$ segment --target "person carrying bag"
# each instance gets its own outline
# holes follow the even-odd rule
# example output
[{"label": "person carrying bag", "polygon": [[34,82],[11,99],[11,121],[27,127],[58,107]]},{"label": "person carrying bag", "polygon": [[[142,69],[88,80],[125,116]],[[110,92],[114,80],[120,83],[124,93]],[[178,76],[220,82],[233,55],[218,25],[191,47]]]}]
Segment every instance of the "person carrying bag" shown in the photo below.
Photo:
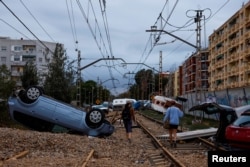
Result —
[{"label": "person carrying bag", "polygon": [[[166,104],[165,106],[166,110],[165,115],[163,119],[164,124],[164,128],[169,130],[169,138],[170,146],[176,148],[177,146],[176,142],[177,136],[177,130],[179,125],[180,119],[184,115],[182,111],[177,107],[175,105],[175,101],[171,101],[169,108]],[[168,121],[169,122],[169,126],[165,125]]]}]

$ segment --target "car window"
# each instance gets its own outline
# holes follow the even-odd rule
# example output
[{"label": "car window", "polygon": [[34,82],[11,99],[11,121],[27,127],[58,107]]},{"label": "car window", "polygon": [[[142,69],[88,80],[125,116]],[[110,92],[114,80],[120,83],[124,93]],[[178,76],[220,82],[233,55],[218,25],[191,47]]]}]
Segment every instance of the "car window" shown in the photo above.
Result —
[{"label": "car window", "polygon": [[208,113],[215,113],[219,111],[217,107],[213,106],[207,106],[206,111],[207,109]]},{"label": "car window", "polygon": [[250,115],[243,115],[239,117],[233,124],[233,125],[243,127],[250,127]]}]

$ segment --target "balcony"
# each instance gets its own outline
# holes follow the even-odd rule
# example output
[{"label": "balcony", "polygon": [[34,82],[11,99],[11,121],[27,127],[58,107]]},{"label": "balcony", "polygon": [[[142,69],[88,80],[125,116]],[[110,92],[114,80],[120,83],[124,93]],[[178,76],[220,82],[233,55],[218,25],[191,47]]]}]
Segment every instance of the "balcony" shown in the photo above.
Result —
[{"label": "balcony", "polygon": [[249,73],[250,71],[250,66],[245,66],[244,72],[245,71],[247,73]]},{"label": "balcony", "polygon": [[25,66],[26,62],[16,61],[11,61],[11,66]]},{"label": "balcony", "polygon": [[12,71],[11,74],[11,76],[13,76],[19,77],[23,74],[20,72],[16,71]]}]

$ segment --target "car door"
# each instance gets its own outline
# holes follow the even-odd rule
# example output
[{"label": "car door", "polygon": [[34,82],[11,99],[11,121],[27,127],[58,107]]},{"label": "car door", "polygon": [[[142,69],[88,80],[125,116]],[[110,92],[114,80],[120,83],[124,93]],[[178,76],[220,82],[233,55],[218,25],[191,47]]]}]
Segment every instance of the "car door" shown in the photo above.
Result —
[{"label": "car door", "polygon": [[85,112],[73,107],[73,106],[61,103],[58,103],[56,106],[55,112],[53,117],[55,121],[56,124],[75,130],[79,130],[83,128],[83,126],[82,128],[84,113],[86,116],[86,113]]},{"label": "car door", "polygon": [[36,102],[33,108],[32,106],[32,111],[34,116],[36,117],[50,122],[51,119],[52,121],[52,117],[53,117],[56,106],[53,100],[49,99],[50,98],[42,97],[42,95],[37,103]]}]

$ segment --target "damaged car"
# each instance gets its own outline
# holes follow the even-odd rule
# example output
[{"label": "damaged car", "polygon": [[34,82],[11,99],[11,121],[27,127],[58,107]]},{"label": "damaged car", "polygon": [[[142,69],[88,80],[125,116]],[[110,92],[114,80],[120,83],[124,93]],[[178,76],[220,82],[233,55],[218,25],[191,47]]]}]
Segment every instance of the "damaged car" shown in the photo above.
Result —
[{"label": "damaged car", "polygon": [[114,126],[110,122],[105,119],[105,114],[102,110],[95,108],[87,112],[82,109],[55,99],[44,94],[43,88],[36,86],[31,86],[28,88],[15,91],[9,98],[8,101],[9,112],[12,119],[32,129],[39,131],[52,131],[55,126],[60,126],[65,128],[70,131],[74,131],[85,135],[92,136],[96,137],[107,136],[111,135],[114,131]]},{"label": "damaged car", "polygon": [[239,107],[234,107],[236,108],[229,106],[220,104],[213,102],[205,102],[194,106],[189,109],[190,112],[199,111],[201,111],[209,115],[216,114],[217,117],[218,115],[219,124],[218,129],[215,136],[215,141],[219,142],[220,143],[227,143],[226,134],[225,136],[226,130],[226,128],[236,120],[238,119],[243,112],[250,110],[250,105],[243,106]]},{"label": "damaged car", "polygon": [[[234,147],[246,149],[250,150],[250,110],[248,107],[248,110],[247,110],[240,115],[238,119],[236,119],[233,123],[228,126],[227,126],[225,135],[227,140],[232,147]],[[245,107],[244,105],[243,107]]]}]

